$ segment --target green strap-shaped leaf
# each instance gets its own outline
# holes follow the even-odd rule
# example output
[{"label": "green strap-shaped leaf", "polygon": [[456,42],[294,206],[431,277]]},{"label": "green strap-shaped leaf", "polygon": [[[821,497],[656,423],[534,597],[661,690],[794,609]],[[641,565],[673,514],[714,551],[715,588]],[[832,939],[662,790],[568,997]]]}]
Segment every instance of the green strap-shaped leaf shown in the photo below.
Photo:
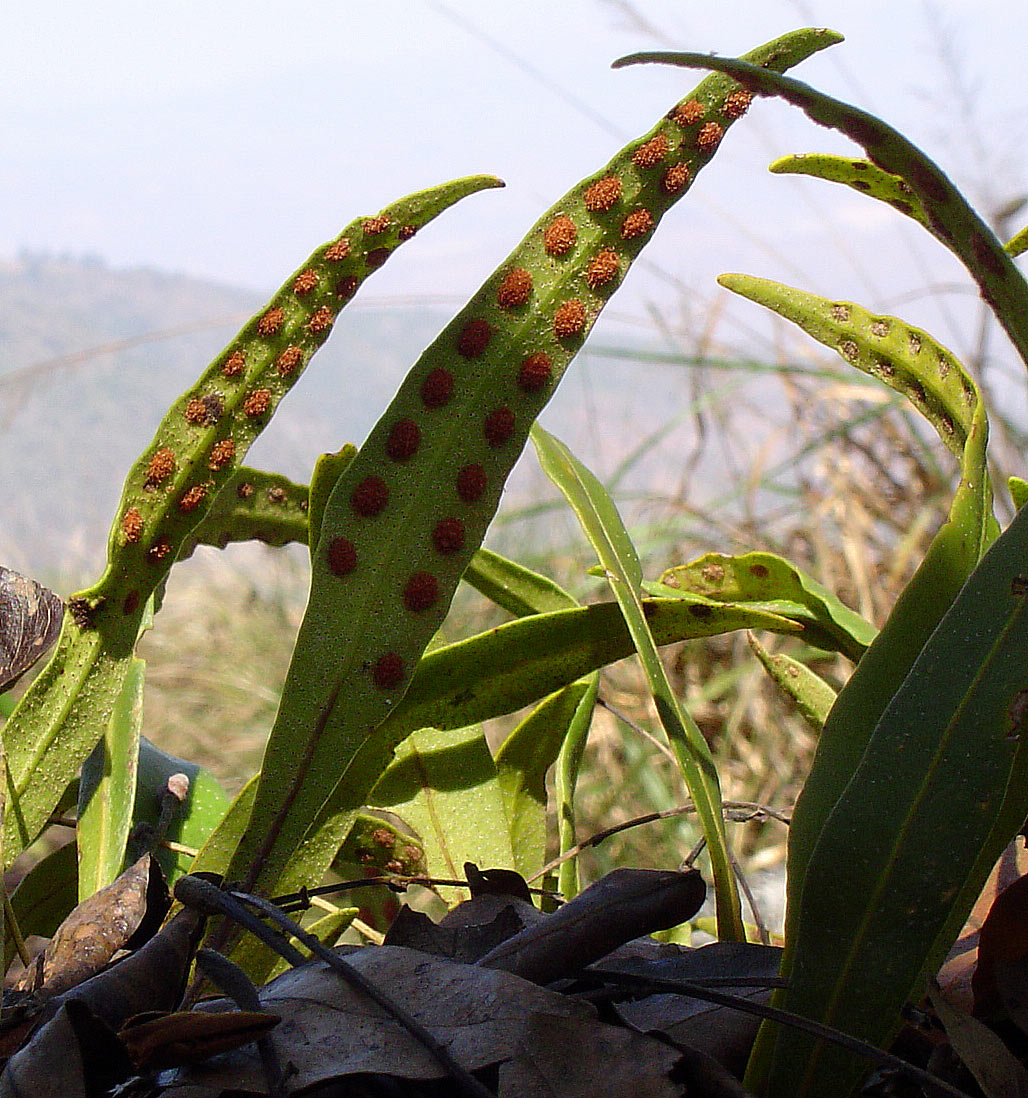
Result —
[{"label": "green strap-shaped leaf", "polygon": [[1013,258],[1019,256],[1028,250],[1028,225],[1007,242],[1004,247],[1006,252]]},{"label": "green strap-shaped leaf", "polygon": [[723,940],[745,941],[745,933],[742,924],[734,872],[728,850],[718,776],[715,763],[701,731],[674,694],[646,620],[642,598],[642,574],[638,556],[612,500],[597,478],[571,454],[567,447],[536,424],[531,435],[543,471],[564,494],[596,552],[623,615],[649,685],[659,717],[676,756],[694,804],[708,846],[715,888],[719,937]]},{"label": "green strap-shaped leaf", "polygon": [[798,154],[780,158],[769,165],[769,170],[776,174],[800,174],[843,184],[861,193],[886,203],[931,231],[931,224],[919,199],[901,177],[885,171],[869,160],[826,154]]},{"label": "green strap-shaped leaf", "polygon": [[[554,784],[558,845],[558,851],[562,856],[577,845],[575,795],[582,761],[592,720],[598,689],[598,673],[585,680],[589,689],[581,696],[569,724],[557,761]],[[581,890],[579,859],[575,857],[562,862],[558,869],[557,878],[558,889],[566,901],[572,898]],[[574,684],[564,692],[576,689]]]},{"label": "green strap-shaped leaf", "polygon": [[315,464],[308,496],[309,501],[308,518],[309,529],[307,540],[312,557],[315,552],[320,534],[323,515],[329,497],[340,477],[356,455],[357,449],[351,444],[347,444],[337,452],[321,455]]},{"label": "green strap-shaped leaf", "polygon": [[[159,749],[143,736],[140,741],[137,780],[132,818],[134,824],[145,823],[156,826],[160,818],[161,800],[169,778],[175,774],[184,774],[189,782],[187,798],[177,811],[168,829],[167,839],[192,850],[201,849],[225,817],[231,800],[211,773],[196,763],[173,756]],[[184,852],[178,852],[159,847],[156,852],[167,880],[171,883],[191,869],[192,857]]]},{"label": "green strap-shaped leaf", "polygon": [[203,373],[197,384],[174,404],[158,428],[153,441],[129,473],[109,540],[107,568],[99,583],[71,598],[56,651],[5,725],[13,806],[5,821],[7,863],[38,834],[58,797],[100,738],[118,697],[149,596],[159,588],[194,528],[208,515],[212,502],[235,474],[245,453],[329,333],[337,315],[362,282],[405,239],[460,198],[500,181],[483,176],[458,181],[402,199],[374,217],[356,221],[332,242],[318,249]]},{"label": "green strap-shaped leaf", "polygon": [[[592,675],[568,686],[543,701],[506,737],[495,756],[497,779],[509,828],[515,868],[526,878],[534,877],[544,865],[546,855],[547,776],[569,738],[574,740],[579,758],[595,705],[598,679]],[[573,798],[575,782],[565,776],[564,788],[558,788],[556,809],[561,853],[569,824],[573,830],[574,813]],[[571,899],[573,892],[564,894],[564,899]]]},{"label": "green strap-shaped leaf", "polygon": [[836,693],[833,688],[802,662],[782,653],[771,653],[750,633],[747,638],[749,645],[781,692],[795,704],[798,711],[816,733],[820,734],[836,698]]},{"label": "green strap-shaped leaf", "polygon": [[[978,388],[954,356],[925,333],[892,317],[873,315],[853,303],[832,301],[761,279],[732,274],[721,278],[726,286],[788,318],[860,370],[877,377],[912,401],[961,460],[961,475],[947,521],[939,530],[918,570],[897,601],[887,623],[862,658],[827,719],[810,772],[794,812],[789,839],[789,900],[783,976],[791,970],[798,906],[809,858],[830,812],[861,759],[871,733],[922,648],[995,535],[991,488],[986,466],[987,418]],[[764,1028],[751,1064],[764,1063],[772,1031]]]},{"label": "green strap-shaped leaf", "polygon": [[178,560],[187,559],[199,544],[221,549],[232,543],[255,540],[276,548],[294,542],[306,542],[308,529],[308,489],[306,485],[297,484],[284,476],[243,466],[239,468],[213,500],[209,511],[202,522],[190,532],[179,553]]},{"label": "green strap-shaped leaf", "polygon": [[[827,820],[806,870],[788,990],[781,995],[784,1007],[884,1047],[899,1026],[902,1003],[925,993],[924,981],[938,968],[948,945],[939,938],[944,926],[961,926],[995,858],[1028,813],[1028,783],[1007,789],[1025,735],[1028,681],[1028,511],[1021,511],[985,556],[929,640],[879,721],[860,762]],[[845,1052],[783,1027],[779,1034],[765,1093],[794,1098],[832,1093],[845,1096],[867,1067]],[[1015,802],[1009,834],[1002,838],[993,831],[997,816],[1011,796]]]},{"label": "green strap-shaped leaf", "polygon": [[103,737],[83,766],[80,778],[79,814],[76,831],[79,854],[79,901],[84,900],[112,882],[123,870],[128,838],[132,827],[142,716],[145,662],[133,656]]},{"label": "green strap-shaped leaf", "polygon": [[466,582],[503,609],[518,616],[548,612],[578,606],[577,601],[552,580],[482,547],[475,553],[462,578]]},{"label": "green strap-shaped leaf", "polygon": [[874,165],[907,183],[927,217],[930,230],[961,260],[1024,360],[1028,365],[1028,285],[988,225],[976,213],[938,165],[899,132],[871,114],[819,92],[803,82],[742,61],[698,54],[650,52],[635,54],[615,62],[615,66],[644,62],[662,62],[692,68],[709,69],[729,74],[757,94],[778,96],[803,109],[814,122],[839,130],[864,148]]},{"label": "green strap-shaped leaf", "polygon": [[812,645],[842,652],[856,663],[878,632],[873,626],[845,605],[833,594],[784,558],[770,553],[754,552],[735,556],[716,553],[708,553],[687,564],[670,568],[661,577],[661,582],[669,587],[734,604],[758,604],[764,609],[791,615],[788,603],[809,612],[810,620],[803,638]]},{"label": "green strap-shaped leaf", "polygon": [[[382,727],[398,740],[419,727],[458,728],[532,704],[587,674],[635,653],[634,641],[616,601],[526,617],[425,655],[403,700]],[[743,629],[763,629],[786,635],[802,635],[803,626],[766,611],[699,600],[671,599],[644,599],[642,605],[651,634],[658,646]]]},{"label": "green strap-shaped leaf", "polygon": [[[667,210],[686,190],[748,101],[732,81],[718,75],[704,80],[688,100],[553,207],[421,357],[328,499],[312,570],[311,594],[267,751],[253,816],[229,874],[268,888],[328,799],[346,800],[354,813],[389,759],[396,741],[374,731],[402,697],[421,654],[439,626],[459,581],[498,506],[502,488],[536,418],[601,310]],[[837,39],[826,32],[801,30],[747,55],[756,63],[786,68]]]},{"label": "green strap-shaped leaf", "polygon": [[468,728],[443,731],[427,728],[413,733],[398,748],[395,757],[370,794],[369,804],[396,812],[420,837],[430,875],[462,879],[464,862],[471,861],[482,867],[513,867],[516,861],[495,766],[480,725]]}]

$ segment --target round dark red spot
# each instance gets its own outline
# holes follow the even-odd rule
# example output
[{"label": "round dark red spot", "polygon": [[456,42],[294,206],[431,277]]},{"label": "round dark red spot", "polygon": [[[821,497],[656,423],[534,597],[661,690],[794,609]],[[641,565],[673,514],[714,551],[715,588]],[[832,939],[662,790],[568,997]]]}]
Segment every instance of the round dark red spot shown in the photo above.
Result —
[{"label": "round dark red spot", "polygon": [[508,441],[514,433],[515,423],[515,416],[509,408],[503,407],[494,410],[488,414],[484,422],[484,431],[485,437],[491,447],[500,447]]},{"label": "round dark red spot", "polygon": [[340,576],[350,575],[355,569],[357,564],[357,553],[353,542],[344,537],[337,537],[330,542],[327,552],[328,565],[333,574]]},{"label": "round dark red spot", "polygon": [[386,452],[391,459],[398,462],[404,462],[410,459],[418,450],[421,440],[421,432],[416,422],[408,417],[396,422],[391,429],[386,444]]},{"label": "round dark red spot", "polygon": [[492,335],[492,328],[485,319],[477,318],[468,322],[461,331],[458,338],[457,347],[458,352],[462,357],[469,358],[478,357],[485,352]]},{"label": "round dark red spot", "polygon": [[480,464],[472,463],[461,468],[457,477],[457,494],[464,502],[469,503],[477,501],[485,491],[487,480],[485,470]]},{"label": "round dark red spot", "polygon": [[453,517],[448,517],[438,522],[433,529],[431,537],[436,550],[446,556],[460,551],[463,547],[465,539],[465,527],[462,521]]},{"label": "round dark red spot", "polygon": [[403,680],[405,672],[404,660],[397,654],[393,652],[387,652],[376,661],[372,670],[372,677],[375,685],[382,689],[392,689],[399,685]]},{"label": "round dark red spot", "polygon": [[421,398],[425,406],[432,408],[445,405],[452,397],[454,385],[454,378],[451,372],[443,368],[436,368],[429,373],[423,382],[421,388]]},{"label": "round dark red spot", "polygon": [[422,571],[414,573],[408,579],[403,591],[403,600],[407,609],[413,612],[423,611],[435,604],[438,599],[439,591],[438,582],[435,576],[430,573]]},{"label": "round dark red spot", "polygon": [[389,496],[389,490],[383,479],[377,476],[369,476],[360,482],[353,491],[350,498],[351,508],[356,514],[366,517],[371,517],[380,513],[387,504]]},{"label": "round dark red spot", "polygon": [[525,357],[519,369],[517,380],[518,388],[527,393],[534,393],[546,386],[549,382],[552,374],[552,361],[549,355],[541,352]]}]

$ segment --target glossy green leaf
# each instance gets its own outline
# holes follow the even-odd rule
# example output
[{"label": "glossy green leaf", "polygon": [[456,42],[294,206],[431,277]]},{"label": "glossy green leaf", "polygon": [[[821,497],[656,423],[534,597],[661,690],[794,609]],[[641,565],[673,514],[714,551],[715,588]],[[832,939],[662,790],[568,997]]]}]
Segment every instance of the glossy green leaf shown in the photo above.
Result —
[{"label": "glossy green leaf", "polygon": [[515,867],[515,857],[494,762],[480,727],[441,731],[423,728],[406,738],[369,796],[370,805],[395,811],[422,839],[429,875],[462,880],[466,860],[483,867]]},{"label": "glossy green leaf", "polygon": [[[534,877],[546,862],[547,818],[546,779],[569,735],[574,735],[583,721],[587,730],[596,698],[597,686],[595,676],[590,676],[557,692],[546,699],[518,724],[502,743],[495,756],[496,773],[508,826],[514,858],[513,867],[527,878]],[[558,820],[573,811],[573,790],[559,801]]]},{"label": "glossy green leaf", "polygon": [[128,837],[132,827],[142,715],[145,660],[132,658],[103,738],[83,765],[81,774],[78,822],[76,830],[79,853],[79,901],[86,899],[115,880],[124,867]]},{"label": "glossy green leaf", "polygon": [[843,184],[861,193],[886,203],[931,231],[930,223],[920,201],[903,179],[884,170],[869,160],[825,154],[799,154],[780,158],[769,165],[769,170],[776,174],[801,174]]},{"label": "glossy green leaf", "polygon": [[672,567],[662,574],[660,581],[671,588],[734,604],[756,604],[764,609],[793,617],[792,608],[798,606],[803,616],[810,615],[803,634],[809,644],[845,654],[856,663],[877,634],[875,627],[843,604],[836,596],[782,557],[770,553],[756,552],[733,556],[712,552],[684,565]]},{"label": "glossy green leaf", "polygon": [[820,734],[837,696],[834,689],[806,665],[784,653],[770,653],[751,633],[747,639],[751,648],[781,692],[795,704],[797,710],[816,733]]},{"label": "glossy green leaf", "polygon": [[642,600],[642,574],[636,550],[610,497],[597,478],[576,459],[565,445],[535,424],[531,435],[542,469],[566,497],[603,566],[642,665],[660,719],[681,768],[707,842],[714,877],[719,935],[724,940],[745,941],[733,868],[728,850],[717,769],[701,731],[673,693],[648,624]]},{"label": "glossy green leaf", "polygon": [[[311,595],[269,742],[255,807],[229,874],[255,887],[270,888],[291,853],[329,803],[355,813],[390,758],[397,741],[382,723],[404,695],[418,661],[443,620],[457,584],[495,513],[506,480],[538,415],[599,314],[662,218],[713,155],[713,143],[701,139],[691,110],[671,114],[558,202],[423,354],[329,497],[312,566]],[[838,39],[827,32],[806,30],[787,35],[746,56],[758,63],[785,69]],[[717,75],[703,80],[691,95],[723,134],[737,116],[734,82]]]},{"label": "glossy green leaf", "polygon": [[[899,1027],[902,1003],[920,998],[949,945],[939,938],[944,926],[961,924],[989,872],[980,855],[989,844],[993,861],[1028,813],[1028,783],[1010,792],[1016,801],[1013,829],[1004,837],[994,835],[994,822],[1004,803],[1022,736],[1028,690],[1028,511],[1022,511],[987,553],[935,630],[876,726],[859,763],[829,817],[807,866],[787,991],[780,996],[784,1007],[884,1047]],[[783,1027],[778,1038],[767,1087],[768,1096],[846,1095],[867,1067],[851,1054]],[[959,898],[964,910],[951,910]]]}]

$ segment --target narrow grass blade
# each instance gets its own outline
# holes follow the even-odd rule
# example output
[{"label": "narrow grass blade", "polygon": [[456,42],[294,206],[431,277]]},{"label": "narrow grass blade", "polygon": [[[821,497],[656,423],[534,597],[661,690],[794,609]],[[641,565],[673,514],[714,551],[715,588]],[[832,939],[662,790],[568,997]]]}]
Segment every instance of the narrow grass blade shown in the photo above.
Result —
[{"label": "narrow grass blade", "polygon": [[812,645],[843,653],[856,663],[877,634],[875,627],[845,605],[831,592],[784,558],[771,553],[753,552],[734,556],[718,553],[708,553],[687,564],[672,567],[662,574],[660,582],[672,588],[735,604],[757,604],[763,609],[789,614],[789,605],[797,605],[810,613],[811,619],[803,638]]},{"label": "narrow grass blade", "polygon": [[659,62],[727,73],[756,94],[779,96],[802,109],[815,122],[838,130],[862,146],[876,166],[906,182],[928,218],[930,229],[964,264],[1024,361],[1028,365],[1028,284],[985,221],[974,211],[943,171],[907,138],[874,115],[833,98],[800,81],[740,60],[698,54],[653,52],[632,55],[615,62],[616,66],[636,63]]},{"label": "narrow grass blade", "polygon": [[[1024,721],[1028,691],[1028,512],[1022,510],[985,556],[945,616],[879,720],[861,760],[830,815],[807,866],[788,988],[781,996],[783,1007],[884,1047],[900,1025],[900,1008],[909,997],[917,1002],[946,950],[939,933],[948,925],[960,926],[988,874],[982,848],[990,846],[993,861],[1028,813],[1028,783],[1007,790],[1027,728]],[[768,1079],[767,1095],[792,1098],[849,1092],[865,1069],[848,1055],[798,1033],[781,1030]],[[996,836],[994,822],[1011,796],[1015,802],[1010,834]]]},{"label": "narrow grass blade", "polygon": [[[445,615],[459,580],[496,512],[505,481],[523,447],[530,428],[600,313],[668,210],[684,194],[748,102],[730,79],[719,75],[702,81],[689,100],[553,206],[420,358],[328,499],[312,568],[311,595],[266,753],[254,814],[229,872],[254,888],[267,889],[328,801],[357,810],[397,743],[380,726],[409,686],[414,669]],[[805,30],[777,39],[747,56],[758,63],[786,69],[837,39],[829,33]]]},{"label": "narrow grass blade", "polygon": [[783,653],[771,654],[751,633],[747,637],[750,647],[781,692],[794,703],[798,711],[816,733],[820,734],[837,696],[833,688],[803,663]]},{"label": "narrow grass blade", "polygon": [[[562,855],[577,845],[575,795],[583,756],[593,716],[598,691],[599,677],[595,674],[587,678],[588,689],[579,702],[569,724],[557,761],[554,784],[557,823],[558,853]],[[558,869],[557,886],[562,896],[567,900],[577,895],[581,888],[578,857],[562,862]]]},{"label": "narrow grass blade", "polygon": [[773,174],[799,174],[843,184],[861,193],[885,203],[932,231],[931,223],[919,199],[901,177],[885,171],[870,160],[827,154],[798,154],[780,158],[768,166]]},{"label": "narrow grass blade", "polygon": [[634,546],[613,503],[598,479],[576,459],[565,445],[536,425],[531,434],[543,471],[564,494],[596,552],[623,615],[641,663],[662,724],[674,750],[693,801],[708,846],[714,878],[719,935],[724,940],[745,941],[734,874],[727,845],[719,783],[714,761],[700,730],[682,706],[672,690],[646,620],[642,599],[642,572]]},{"label": "narrow grass blade", "polygon": [[[591,719],[597,691],[596,676],[590,676],[555,693],[538,705],[505,739],[495,755],[496,774],[508,824],[514,858],[513,866],[526,878],[532,878],[546,862],[547,775],[568,740],[583,741]],[[573,803],[574,781],[565,781],[565,789],[558,788],[556,811],[559,835],[564,839],[567,823],[573,824]]]}]

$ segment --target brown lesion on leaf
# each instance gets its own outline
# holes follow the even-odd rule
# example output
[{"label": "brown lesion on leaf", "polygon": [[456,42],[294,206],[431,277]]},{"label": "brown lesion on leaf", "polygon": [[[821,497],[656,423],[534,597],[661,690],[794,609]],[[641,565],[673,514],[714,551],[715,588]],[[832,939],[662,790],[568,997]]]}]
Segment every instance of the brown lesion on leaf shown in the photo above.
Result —
[{"label": "brown lesion on leaf", "polygon": [[650,232],[655,225],[655,221],[652,214],[644,207],[631,212],[624,220],[621,227],[621,237],[626,240],[635,238]]},{"label": "brown lesion on leaf", "polygon": [[577,228],[571,218],[565,215],[559,215],[550,222],[544,233],[543,242],[545,253],[552,257],[560,257],[569,253],[577,240]]},{"label": "brown lesion on leaf", "polygon": [[266,413],[271,405],[271,394],[270,390],[263,388],[255,390],[247,395],[242,404],[242,409],[245,415],[250,418],[256,418]]},{"label": "brown lesion on leaf", "polygon": [[581,334],[584,329],[587,319],[587,311],[584,303],[578,299],[571,299],[561,303],[555,311],[553,325],[554,334],[559,339],[573,338]]},{"label": "brown lesion on leaf", "polygon": [[208,462],[208,467],[213,471],[220,470],[233,460],[235,453],[235,443],[233,439],[228,438],[218,442],[212,449]]},{"label": "brown lesion on leaf", "polygon": [[293,292],[298,296],[304,296],[310,293],[317,287],[319,280],[318,274],[313,268],[308,268],[300,273],[294,281],[293,286]]},{"label": "brown lesion on leaf", "polygon": [[171,551],[171,544],[167,538],[161,537],[150,548],[147,552],[147,560],[151,563],[158,563],[164,559]]},{"label": "brown lesion on leaf", "polygon": [[621,180],[617,176],[608,175],[590,184],[584,193],[583,200],[586,209],[590,212],[604,212],[610,210],[621,198],[623,188]]},{"label": "brown lesion on leaf", "polygon": [[632,161],[637,168],[648,169],[656,166],[664,160],[670,148],[670,144],[665,134],[659,133],[638,147],[633,154]]},{"label": "brown lesion on leaf", "polygon": [[244,481],[239,483],[236,490],[237,498],[244,501],[249,499],[254,495],[255,489],[253,484],[249,482]]},{"label": "brown lesion on leaf", "polygon": [[210,426],[217,422],[224,412],[224,400],[219,393],[212,392],[198,398],[193,398],[188,401],[184,411],[184,417],[187,422],[202,426]]},{"label": "brown lesion on leaf", "polygon": [[350,256],[351,244],[348,238],[343,237],[329,245],[324,254],[324,258],[329,262],[338,262]]},{"label": "brown lesion on leaf", "polygon": [[130,543],[136,543],[140,541],[144,526],[142,515],[137,507],[129,507],[125,512],[121,521],[121,528],[126,541]]},{"label": "brown lesion on leaf", "polygon": [[241,350],[236,350],[229,355],[222,367],[222,372],[224,376],[229,378],[238,376],[244,372],[246,364],[245,353]]},{"label": "brown lesion on leaf", "polygon": [[705,107],[699,100],[691,99],[676,106],[669,114],[669,118],[679,125],[684,127],[696,124],[705,115]]},{"label": "brown lesion on leaf", "polygon": [[284,310],[276,305],[265,312],[257,322],[257,331],[261,336],[266,338],[277,334],[281,329],[285,319]]}]

